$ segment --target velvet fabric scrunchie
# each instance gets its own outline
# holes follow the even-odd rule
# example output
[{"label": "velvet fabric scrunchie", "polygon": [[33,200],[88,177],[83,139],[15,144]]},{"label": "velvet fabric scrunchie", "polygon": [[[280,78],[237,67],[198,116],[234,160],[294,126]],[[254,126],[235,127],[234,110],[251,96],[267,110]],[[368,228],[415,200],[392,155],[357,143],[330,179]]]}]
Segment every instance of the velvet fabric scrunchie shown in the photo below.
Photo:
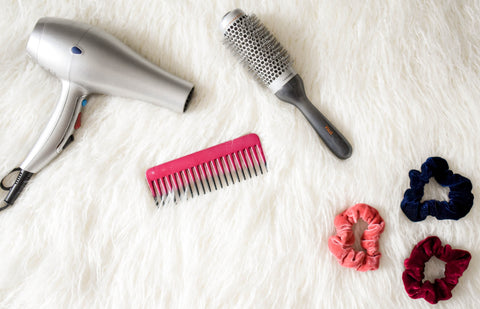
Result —
[{"label": "velvet fabric scrunchie", "polygon": [[[376,209],[366,204],[356,204],[340,214],[335,218],[334,223],[338,235],[330,237],[328,243],[329,248],[340,264],[345,267],[354,268],[359,271],[378,270],[381,254],[379,251],[379,238],[384,229],[385,224],[383,220]],[[368,225],[361,238],[361,245],[367,252],[362,251],[358,252],[354,250],[353,245],[355,241],[353,230],[353,226],[359,218],[363,219]]]},{"label": "velvet fabric scrunchie", "polygon": [[[410,297],[415,299],[419,298],[423,298],[430,303],[434,304],[441,300],[446,300],[452,297],[451,291],[457,284],[459,278],[468,267],[471,257],[468,251],[452,249],[448,244],[442,247],[440,239],[435,236],[430,236],[417,244],[412,251],[410,257],[404,260],[405,270],[402,276],[403,281],[406,291]],[[428,281],[422,282],[424,278],[424,272],[425,264],[433,255],[442,261],[446,262],[445,268],[444,277],[440,279],[435,279],[435,284]]]},{"label": "velvet fabric scrunchie", "polygon": [[[448,164],[443,158],[437,157],[429,157],[421,167],[421,172],[416,170],[411,170],[409,173],[411,189],[406,190],[401,205],[401,209],[410,220],[415,222],[424,220],[429,215],[433,216],[440,220],[449,219],[457,220],[465,216],[469,212],[473,205],[472,185],[470,180],[449,170]],[[432,176],[441,186],[450,188],[449,196],[449,202],[445,201],[429,200],[421,202],[424,192],[424,187],[429,181]]]}]

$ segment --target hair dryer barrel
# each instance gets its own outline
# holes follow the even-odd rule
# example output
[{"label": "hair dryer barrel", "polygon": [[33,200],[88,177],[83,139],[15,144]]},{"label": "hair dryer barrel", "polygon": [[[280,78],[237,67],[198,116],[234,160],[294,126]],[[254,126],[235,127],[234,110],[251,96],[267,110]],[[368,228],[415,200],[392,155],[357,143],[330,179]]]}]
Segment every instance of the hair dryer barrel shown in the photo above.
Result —
[{"label": "hair dryer barrel", "polygon": [[119,96],[148,102],[165,107],[178,112],[184,112],[194,85],[163,70],[145,59],[113,36],[100,29],[84,23],[59,18],[45,17],[38,21],[30,37],[27,47],[27,53],[43,67],[62,80],[74,83],[82,87],[90,94],[95,93]]},{"label": "hair dryer barrel", "polygon": [[96,28],[92,28],[85,34],[78,47],[86,49],[85,59],[76,58],[72,63],[70,80],[74,79],[72,71],[82,79],[78,83],[95,93],[99,93],[130,98],[148,102],[165,107],[177,112],[184,112],[194,85],[163,70],[145,59],[114,37]]}]

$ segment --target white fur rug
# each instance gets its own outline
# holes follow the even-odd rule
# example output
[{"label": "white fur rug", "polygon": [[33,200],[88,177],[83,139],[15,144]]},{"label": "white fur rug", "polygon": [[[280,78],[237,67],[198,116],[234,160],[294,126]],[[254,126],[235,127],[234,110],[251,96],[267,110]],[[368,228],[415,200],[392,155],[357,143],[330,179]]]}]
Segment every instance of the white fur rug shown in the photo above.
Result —
[{"label": "white fur rug", "polygon": [[[60,82],[25,55],[26,40],[39,17],[59,16],[93,24],[114,35],[155,64],[195,84],[195,95],[186,113],[180,114],[139,101],[95,95],[83,110],[82,127],[75,133],[75,142],[32,179],[14,206],[0,214],[0,308],[417,308],[431,308],[427,301],[409,299],[402,282],[403,263],[416,243],[433,234],[453,247],[470,251],[473,260],[448,301],[439,302],[437,308],[475,308],[480,301],[480,209],[480,137],[480,3],[476,1],[183,1],[63,1],[3,0],[0,15],[0,177],[22,162],[49,118],[60,93]],[[339,161],[325,147],[297,109],[282,102],[254,80],[222,42],[218,24],[225,13],[237,7],[257,15],[287,49],[303,79],[310,99],[351,141],[354,151],[349,161]],[[260,135],[269,166],[268,174],[178,205],[156,209],[143,174],[150,167],[251,132]],[[429,156],[445,157],[453,171],[469,178],[474,186],[475,203],[469,215],[458,221],[439,221],[431,217],[420,223],[411,223],[400,210],[400,203],[409,184],[408,170],[418,169]],[[382,257],[379,270],[362,273],[341,267],[328,250],[327,239],[335,233],[333,222],[336,215],[359,201],[377,208],[387,225],[380,241]],[[443,265],[438,261],[427,264],[428,278],[442,277]],[[429,186],[428,198],[443,199],[448,191]]]}]

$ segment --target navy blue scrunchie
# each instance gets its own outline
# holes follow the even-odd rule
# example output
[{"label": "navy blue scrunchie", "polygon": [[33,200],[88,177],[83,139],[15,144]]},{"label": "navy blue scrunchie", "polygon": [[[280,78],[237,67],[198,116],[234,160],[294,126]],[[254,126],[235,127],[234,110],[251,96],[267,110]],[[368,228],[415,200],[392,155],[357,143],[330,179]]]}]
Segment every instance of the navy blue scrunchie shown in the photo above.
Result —
[{"label": "navy blue scrunchie", "polygon": [[[433,216],[440,220],[449,219],[457,220],[465,216],[469,212],[473,205],[472,185],[470,180],[449,170],[448,163],[443,158],[437,157],[429,157],[421,167],[421,172],[414,170],[409,171],[410,183],[410,188],[405,192],[404,197],[401,203],[401,209],[410,220],[415,222],[424,220],[429,215]],[[422,204],[421,200],[424,194],[424,187],[429,181],[432,176],[441,186],[450,188],[449,196],[449,201],[426,200]]]}]

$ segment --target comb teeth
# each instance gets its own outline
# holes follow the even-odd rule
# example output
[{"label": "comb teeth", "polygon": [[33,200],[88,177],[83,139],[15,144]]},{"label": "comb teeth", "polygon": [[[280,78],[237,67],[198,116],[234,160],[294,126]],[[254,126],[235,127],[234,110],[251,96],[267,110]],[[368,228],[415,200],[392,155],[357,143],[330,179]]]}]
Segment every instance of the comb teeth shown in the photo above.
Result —
[{"label": "comb teeth", "polygon": [[175,203],[180,200],[190,198],[211,192],[267,172],[267,166],[259,138],[255,133],[244,136],[168,162],[148,169],[146,175],[153,196],[157,205],[172,201]]},{"label": "comb teeth", "polygon": [[241,10],[237,10],[240,15],[236,16],[234,20],[228,24],[224,30],[224,43],[231,48],[236,55],[240,58],[242,63],[252,72],[257,79],[268,87],[278,78],[287,71],[292,70],[290,66],[291,62],[288,53],[276,39],[260,21],[255,15],[245,15]]}]

